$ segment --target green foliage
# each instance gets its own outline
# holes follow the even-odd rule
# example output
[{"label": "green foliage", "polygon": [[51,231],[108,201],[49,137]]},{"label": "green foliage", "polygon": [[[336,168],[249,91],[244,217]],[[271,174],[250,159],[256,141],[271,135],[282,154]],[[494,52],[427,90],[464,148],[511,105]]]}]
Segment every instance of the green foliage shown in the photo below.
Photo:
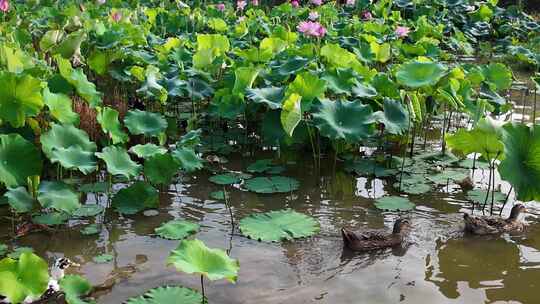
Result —
[{"label": "green foliage", "polygon": [[189,148],[178,148],[171,153],[174,159],[180,163],[181,168],[187,172],[193,172],[203,167],[202,159],[197,155],[193,149]]},{"label": "green foliage", "polygon": [[9,205],[15,212],[20,213],[24,213],[32,211],[35,201],[33,197],[29,194],[25,187],[19,187],[15,188],[10,188],[4,195],[8,200]]},{"label": "green foliage", "polygon": [[245,218],[240,221],[240,229],[243,235],[256,240],[263,241],[274,241],[291,240],[297,238],[302,238],[311,236],[315,234],[319,231],[319,225],[315,219],[300,213],[288,209],[279,211],[272,211],[265,213],[260,213],[251,215]]},{"label": "green foliage", "polygon": [[164,154],[168,151],[164,148],[151,143],[148,143],[143,145],[139,144],[131,147],[129,151],[130,152],[134,154],[138,157],[143,159],[147,159],[152,157],[156,155]]},{"label": "green foliage", "polygon": [[59,281],[60,288],[65,294],[67,304],[84,304],[89,303],[82,300],[81,298],[89,294],[92,288],[92,287],[89,281],[83,277],[78,275],[67,275]]},{"label": "green foliage", "polygon": [[39,114],[44,105],[41,93],[41,82],[37,79],[28,75],[19,75],[7,72],[0,72],[0,83],[3,83],[0,87],[0,119],[10,123],[15,128],[23,127],[27,117],[35,116]]},{"label": "green foliage", "polygon": [[26,185],[28,177],[35,175],[40,175],[42,170],[42,162],[40,153],[34,145],[18,134],[2,134],[0,137],[0,180],[6,187],[15,187],[21,185]]},{"label": "green foliage", "polygon": [[299,182],[293,178],[281,176],[272,176],[270,177],[256,177],[245,181],[244,186],[247,190],[258,193],[270,194],[271,193],[286,193],[291,192],[298,189],[299,185]]},{"label": "green foliage", "polygon": [[180,220],[174,220],[163,224],[159,227],[155,229],[156,234],[161,237],[166,239],[177,240],[181,240],[194,233],[199,229],[199,225],[188,221]]},{"label": "green foliage", "polygon": [[105,107],[98,110],[98,114],[96,118],[100,125],[103,132],[107,134],[112,140],[112,144],[124,143],[128,141],[128,135],[123,131],[120,123],[118,118],[119,114],[117,110],[107,107]]},{"label": "green foliage", "polygon": [[73,111],[72,106],[72,101],[69,96],[60,93],[56,94],[50,92],[49,88],[45,88],[43,91],[43,101],[48,108],[51,116],[55,119],[62,124],[70,124],[77,125],[79,122],[79,115]]},{"label": "green foliage", "polygon": [[287,97],[283,104],[283,108],[281,112],[281,123],[283,128],[288,135],[292,137],[294,131],[302,119],[302,115],[301,104],[302,97],[295,93],[293,93]]},{"label": "green foliage", "polygon": [[142,296],[136,298],[132,298],[127,301],[127,304],[199,304],[204,302],[201,294],[193,290],[187,288],[176,286],[168,286],[164,287],[159,287],[148,291]]},{"label": "green foliage", "polygon": [[406,211],[411,210],[415,208],[415,205],[406,198],[397,196],[386,196],[376,200],[375,205],[378,209],[392,211]]},{"label": "green foliage", "polygon": [[96,153],[96,156],[106,162],[108,172],[113,175],[120,175],[125,177],[128,179],[138,176],[142,166],[131,160],[127,152],[124,148],[113,146],[108,146],[103,149],[101,153]]},{"label": "green foliage", "polygon": [[130,215],[135,214],[146,209],[159,207],[159,195],[158,190],[154,188],[150,185],[144,182],[135,182],[135,183],[126,188],[121,189],[112,199],[112,206],[120,213]]},{"label": "green foliage", "polygon": [[49,278],[47,263],[40,257],[30,252],[26,252],[21,254],[17,260],[8,257],[0,260],[0,294],[8,298],[11,303],[20,303],[28,296],[35,298],[39,298],[47,289],[47,285]]},{"label": "green foliage", "polygon": [[135,110],[130,110],[127,114],[124,120],[126,126],[132,135],[143,135],[151,137],[156,136],[165,131],[167,127],[167,121],[159,114],[145,111]]},{"label": "green foliage", "polygon": [[181,164],[180,161],[175,158],[170,154],[157,154],[145,160],[144,167],[144,174],[149,181],[153,184],[158,185],[166,185],[170,184],[175,175],[177,174],[180,169]]},{"label": "green foliage", "polygon": [[400,84],[414,89],[431,86],[435,85],[445,74],[447,67],[439,63],[430,62],[412,61],[399,66],[396,72],[396,78],[398,83]]},{"label": "green foliage", "polygon": [[90,141],[88,134],[84,131],[72,125],[62,125],[53,123],[49,131],[41,135],[40,139],[43,151],[50,159],[54,157],[53,151],[56,149],[80,148],[80,150],[92,153],[96,151],[97,147],[95,143]]},{"label": "green foliage", "polygon": [[402,135],[410,126],[409,115],[407,111],[399,101],[389,99],[385,99],[383,105],[383,111],[381,111],[374,113],[375,119],[385,125],[385,131],[391,134]]},{"label": "green foliage", "polygon": [[101,95],[96,89],[96,85],[90,82],[87,78],[82,69],[73,69],[69,60],[63,58],[59,56],[55,56],[56,61],[58,65],[59,71],[63,78],[74,87],[79,95],[88,102],[91,107],[96,107],[102,104]]},{"label": "green foliage", "polygon": [[40,185],[37,198],[41,205],[45,208],[51,208],[58,211],[63,212],[70,214],[76,210],[80,208],[79,196],[71,187],[66,184],[62,182],[57,182],[43,181]]},{"label": "green foliage", "polygon": [[97,168],[97,161],[93,152],[84,150],[78,146],[72,146],[68,148],[59,147],[54,149],[51,153],[50,159],[52,163],[59,163],[63,168],[70,169],[77,169],[85,175],[95,171]]}]

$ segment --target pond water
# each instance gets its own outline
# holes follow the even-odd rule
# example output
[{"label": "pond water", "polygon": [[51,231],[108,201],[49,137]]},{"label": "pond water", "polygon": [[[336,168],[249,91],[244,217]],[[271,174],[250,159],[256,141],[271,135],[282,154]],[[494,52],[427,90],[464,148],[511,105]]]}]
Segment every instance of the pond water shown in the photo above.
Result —
[{"label": "pond water", "polygon": [[[188,177],[163,193],[158,215],[120,217],[111,212],[99,220],[104,222],[104,228],[99,235],[83,236],[78,229],[67,229],[51,233],[34,233],[9,243],[18,246],[31,246],[38,254],[49,257],[65,255],[83,265],[69,272],[85,275],[96,287],[94,295],[99,303],[120,303],[149,289],[166,284],[183,286],[200,289],[199,277],[176,272],[174,268],[164,265],[168,254],[178,243],[153,236],[154,229],[164,222],[174,219],[187,219],[198,222],[202,227],[197,236],[209,246],[228,250],[231,256],[240,260],[241,267],[237,284],[233,285],[225,281],[207,282],[206,293],[211,303],[493,303],[497,302],[540,303],[540,223],[536,220],[540,209],[529,203],[526,220],[530,225],[527,233],[519,236],[477,237],[462,235],[462,213],[470,211],[464,203],[465,196],[458,186],[449,185],[429,194],[408,196],[418,207],[409,214],[414,227],[406,245],[396,249],[363,254],[356,254],[343,249],[339,229],[344,226],[357,230],[385,228],[389,230],[398,213],[382,212],[373,207],[374,198],[391,191],[391,181],[358,177],[343,172],[339,165],[334,169],[332,160],[324,161],[319,173],[313,167],[310,158],[299,152],[289,158],[297,163],[289,166],[283,174],[300,180],[300,189],[285,195],[259,195],[237,189],[229,191],[236,221],[254,212],[292,208],[315,218],[321,223],[321,232],[313,238],[283,243],[262,243],[242,237],[236,229],[232,235],[229,213],[225,205],[209,198],[209,194],[222,188],[207,181],[210,173],[204,172]],[[256,159],[272,157],[268,152],[253,157],[237,154],[228,156],[227,169],[242,170]],[[487,170],[478,169],[473,173],[476,184],[487,183]],[[94,263],[93,257],[105,253],[113,255],[113,262],[101,264]],[[3,219],[0,225],[4,235],[0,241],[7,242],[12,223]],[[93,203],[96,198],[91,194],[86,200]],[[502,189],[505,194],[509,187],[503,184]],[[5,208],[0,210],[1,215],[8,214]]]}]

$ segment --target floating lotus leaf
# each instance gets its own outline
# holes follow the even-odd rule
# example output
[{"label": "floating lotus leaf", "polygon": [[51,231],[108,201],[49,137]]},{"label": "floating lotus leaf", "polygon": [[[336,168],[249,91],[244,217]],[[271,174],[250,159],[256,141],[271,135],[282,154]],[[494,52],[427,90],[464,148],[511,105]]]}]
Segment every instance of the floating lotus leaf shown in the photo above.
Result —
[{"label": "floating lotus leaf", "polygon": [[78,194],[71,189],[68,185],[62,182],[55,182],[45,181],[40,184],[38,191],[38,200],[44,208],[51,208],[63,212],[70,214],[81,207]]},{"label": "floating lotus leaf", "polygon": [[215,184],[224,185],[237,184],[241,182],[242,178],[239,174],[235,173],[224,173],[226,174],[222,174],[211,176],[208,180]]},{"label": "floating lotus leaf", "polygon": [[282,107],[282,103],[284,99],[284,95],[285,91],[282,87],[265,87],[267,88],[253,89],[247,89],[247,97],[251,100],[256,103],[260,103],[265,104],[271,109],[279,109]]},{"label": "floating lotus leaf", "polygon": [[127,134],[123,131],[120,123],[118,118],[119,114],[117,110],[107,107],[103,107],[105,108],[100,109],[96,118],[100,125],[103,132],[109,135],[112,140],[113,144],[123,143],[127,142],[129,138]]},{"label": "floating lotus leaf", "polygon": [[195,223],[187,221],[181,220],[174,220],[163,224],[159,227],[155,229],[156,234],[161,237],[166,239],[177,240],[181,240],[194,233],[199,229],[199,225]]},{"label": "floating lotus leaf", "polygon": [[103,254],[95,257],[93,259],[94,262],[100,264],[107,263],[113,260],[115,258],[112,255],[108,254]]},{"label": "floating lotus leaf", "polygon": [[159,193],[154,187],[144,182],[136,182],[128,187],[120,190],[112,199],[112,205],[119,213],[131,215],[147,209],[156,208],[159,206]]},{"label": "floating lotus leaf", "polygon": [[406,198],[397,196],[386,196],[376,200],[375,205],[378,209],[392,211],[406,211],[411,210],[415,208],[415,205]]},{"label": "floating lotus leaf", "polygon": [[53,150],[62,148],[67,149],[71,147],[79,147],[81,150],[89,152],[95,152],[97,148],[96,144],[90,141],[88,134],[84,131],[72,125],[66,125],[52,124],[51,129],[47,132],[41,135],[40,139],[43,151],[50,159],[54,156],[52,152]]},{"label": "floating lotus leaf", "polygon": [[160,114],[156,113],[138,110],[130,110],[125,117],[124,122],[131,134],[136,135],[143,135],[151,137],[153,136],[157,136],[161,133],[164,132],[167,127],[167,122]]},{"label": "floating lotus leaf", "polygon": [[157,154],[146,160],[144,164],[144,174],[149,181],[153,184],[158,185],[165,185],[170,184],[175,175],[179,172],[181,163],[175,158],[169,154]]},{"label": "floating lotus leaf", "polygon": [[35,201],[33,197],[30,195],[25,187],[18,187],[16,188],[12,188],[7,191],[4,195],[8,200],[9,205],[15,212],[20,213],[24,213],[29,212],[33,209]]},{"label": "floating lotus leaf", "polygon": [[388,168],[374,159],[362,159],[354,161],[347,161],[346,164],[345,169],[350,172],[353,172],[359,175],[366,176],[372,176],[383,177],[392,176],[396,174],[397,170],[392,168]]},{"label": "floating lotus leaf", "polygon": [[385,131],[391,134],[401,135],[405,131],[408,129],[410,124],[409,119],[409,115],[407,111],[403,105],[399,102],[394,100],[389,99],[385,99],[383,105],[383,111],[377,112],[374,114],[377,120],[385,125]]},{"label": "floating lotus leaf", "polygon": [[100,230],[100,229],[97,224],[91,224],[84,227],[80,230],[81,234],[86,235],[94,235],[99,234]]},{"label": "floating lotus leaf", "polygon": [[92,286],[88,280],[81,276],[77,275],[67,275],[59,281],[60,288],[65,294],[65,298],[68,304],[87,304],[88,302],[83,301],[81,298],[89,294],[92,288]]},{"label": "floating lotus leaf", "polygon": [[359,102],[335,101],[325,99],[320,101],[320,105],[317,106],[317,110],[313,115],[313,121],[315,125],[320,131],[321,135],[326,136],[332,139],[343,139],[349,142],[354,143],[366,138],[372,134],[374,130],[374,117],[370,107]]},{"label": "floating lotus leaf", "polygon": [[317,221],[309,216],[287,209],[288,210],[273,211],[251,215],[245,218],[240,221],[240,229],[243,235],[250,238],[261,241],[276,241],[289,240],[297,238],[302,238],[311,236],[317,233],[320,229]]},{"label": "floating lotus leaf", "polygon": [[0,295],[4,296],[12,303],[20,303],[28,296],[35,298],[39,298],[47,289],[49,278],[47,263],[40,257],[30,252],[26,252],[21,254],[18,260],[7,258],[0,260]]},{"label": "floating lotus leaf", "polygon": [[517,194],[517,199],[523,201],[540,200],[540,126],[529,127],[525,125],[514,123],[509,123],[504,126],[503,139],[505,150],[505,157],[498,167],[502,179],[506,180],[514,187]]},{"label": "floating lotus leaf", "polygon": [[86,151],[78,146],[72,146],[68,148],[54,148],[50,159],[52,163],[59,163],[63,168],[70,169],[76,169],[86,175],[87,174],[93,172],[97,169],[97,160],[95,156],[94,152]]},{"label": "floating lotus leaf", "polygon": [[21,185],[26,185],[27,181],[27,177],[41,174],[42,166],[42,162],[40,154],[36,147],[31,143],[18,134],[9,134],[5,135],[0,135],[0,181],[8,187],[15,187]]},{"label": "floating lotus leaf", "polygon": [[244,186],[247,190],[258,193],[287,193],[298,189],[300,183],[295,179],[289,177],[279,176],[272,176],[270,177],[258,177],[246,180]]},{"label": "floating lotus leaf", "polygon": [[51,116],[63,124],[70,124],[77,125],[79,122],[79,115],[73,111],[72,106],[72,101],[70,97],[64,94],[55,94],[50,92],[49,88],[43,89],[43,101],[47,106],[49,110]]},{"label": "floating lotus leaf", "polygon": [[125,177],[128,179],[138,176],[142,166],[131,160],[127,152],[124,148],[113,146],[108,146],[103,149],[101,153],[96,153],[96,156],[101,159],[104,160],[107,166],[107,170],[110,174],[115,175],[120,175]]},{"label": "floating lotus leaf", "polygon": [[94,204],[86,204],[88,205],[83,205],[72,213],[72,216],[81,218],[84,217],[93,217],[103,213],[104,209],[105,208],[100,205]]},{"label": "floating lotus leaf", "polygon": [[160,154],[164,154],[168,151],[165,148],[151,143],[146,143],[148,144],[141,145],[141,144],[134,146],[130,148],[129,152],[134,154],[138,157],[140,158],[147,159],[153,156]]},{"label": "floating lotus leaf", "polygon": [[55,56],[58,66],[60,73],[65,80],[75,87],[77,93],[87,101],[91,107],[95,107],[101,105],[102,101],[101,98],[101,94],[96,90],[96,86],[92,82],[88,81],[87,77],[84,73],[82,69],[73,69],[69,60],[63,58],[59,56]]},{"label": "floating lotus leaf", "polygon": [[435,85],[445,74],[447,70],[446,66],[440,63],[412,61],[413,62],[406,63],[399,66],[396,75],[397,82],[402,85],[412,88],[417,88],[431,86]]},{"label": "floating lotus leaf", "polygon": [[447,169],[442,172],[443,173],[433,174],[426,177],[432,182],[439,185],[445,185],[449,183],[449,181],[459,182],[462,181],[468,177],[468,171],[464,170],[454,169]]},{"label": "floating lotus leaf", "polygon": [[70,217],[68,214],[60,212],[52,212],[50,213],[46,213],[42,214],[32,217],[32,222],[39,224],[50,226],[59,225],[65,224],[69,219]]},{"label": "floating lotus leaf", "polygon": [[147,292],[142,296],[136,298],[132,298],[127,301],[127,304],[195,304],[206,303],[204,302],[201,294],[191,289],[186,288],[177,286],[168,286],[164,287],[160,287],[152,289]]},{"label": "floating lotus leaf", "polygon": [[[409,194],[421,194],[426,193],[432,190],[432,186],[428,184],[428,180],[426,179],[424,175],[418,174],[413,175],[403,174],[403,176],[398,174],[396,177],[397,181],[393,185],[395,189],[399,189],[403,192]],[[401,183],[400,182],[401,178]]]},{"label": "floating lotus leaf", "polygon": [[271,159],[262,159],[256,161],[248,166],[246,170],[249,172],[256,173],[263,173],[269,170],[274,166],[273,164],[273,160]]},{"label": "floating lotus leaf", "polygon": [[2,84],[0,87],[0,119],[11,124],[13,127],[18,128],[23,127],[25,124],[26,117],[38,115],[44,106],[41,93],[41,83],[39,80],[28,75],[18,75],[14,73],[4,72],[0,72],[0,83]]},{"label": "floating lotus leaf", "polygon": [[180,162],[181,168],[188,172],[193,172],[203,167],[203,163],[201,158],[197,155],[193,149],[189,148],[179,148],[172,152],[172,156],[178,161]]},{"label": "floating lotus leaf", "polygon": [[226,279],[234,284],[237,279],[239,267],[238,261],[230,258],[225,251],[218,249],[213,249],[209,248],[200,240],[195,239],[193,240],[183,240],[176,249],[172,251],[167,260],[167,264],[175,266],[176,270],[191,274],[197,274],[202,275],[213,281],[215,280]]}]

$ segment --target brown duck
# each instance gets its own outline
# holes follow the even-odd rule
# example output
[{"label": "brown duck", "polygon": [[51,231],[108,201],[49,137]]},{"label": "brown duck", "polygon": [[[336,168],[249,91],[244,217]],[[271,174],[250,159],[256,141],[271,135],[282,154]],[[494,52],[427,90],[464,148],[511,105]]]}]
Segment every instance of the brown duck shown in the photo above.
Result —
[{"label": "brown duck", "polygon": [[509,217],[506,219],[495,217],[481,216],[483,217],[474,217],[464,213],[465,231],[469,232],[473,234],[482,235],[495,234],[507,232],[521,232],[525,229],[525,224],[518,220],[520,213],[527,211],[526,210],[525,206],[521,204],[516,204],[512,209]]},{"label": "brown duck", "polygon": [[344,243],[345,246],[354,251],[367,251],[392,247],[398,246],[402,243],[404,238],[410,230],[411,224],[408,219],[397,219],[394,224],[392,233],[390,234],[380,230],[366,231],[360,233],[356,233],[343,228],[341,230]]}]

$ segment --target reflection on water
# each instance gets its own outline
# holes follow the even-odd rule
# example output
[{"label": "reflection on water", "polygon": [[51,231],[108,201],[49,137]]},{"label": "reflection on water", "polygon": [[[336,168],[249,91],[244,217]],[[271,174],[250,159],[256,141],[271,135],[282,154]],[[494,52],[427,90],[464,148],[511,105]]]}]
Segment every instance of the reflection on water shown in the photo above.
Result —
[{"label": "reflection on water", "polygon": [[[40,255],[50,257],[65,255],[81,263],[82,267],[72,271],[85,275],[96,286],[94,295],[100,303],[120,303],[130,297],[142,294],[145,290],[165,284],[176,284],[199,289],[198,277],[180,273],[165,265],[166,256],[179,243],[154,237],[154,229],[166,221],[183,218],[198,222],[202,227],[197,236],[211,247],[223,248],[240,261],[241,267],[238,283],[234,285],[221,281],[208,283],[207,294],[212,303],[487,303],[502,301],[539,303],[538,289],[540,282],[540,225],[533,222],[526,235],[483,238],[464,236],[461,232],[462,212],[467,211],[463,194],[451,185],[431,194],[409,197],[418,206],[411,215],[414,228],[407,243],[398,248],[363,254],[353,253],[343,248],[339,228],[345,226],[355,229],[390,229],[399,213],[381,212],[373,208],[373,200],[385,194],[395,194],[386,180],[354,177],[332,166],[318,174],[307,162],[289,166],[284,174],[299,179],[302,188],[292,194],[276,195],[260,195],[236,189],[229,192],[236,220],[254,212],[273,210],[289,207],[317,218],[321,224],[321,233],[313,238],[280,244],[260,243],[240,236],[237,231],[231,236],[230,217],[224,205],[209,198],[209,194],[223,188],[206,181],[210,173],[202,173],[185,179],[162,194],[158,216],[141,215],[122,217],[110,212],[98,220],[104,224],[100,235],[82,236],[77,228],[65,229],[52,233],[35,233],[12,242],[11,246],[32,246]],[[238,156],[226,164],[227,168],[239,171],[253,160]],[[12,223],[2,218],[0,223],[2,242],[6,242]],[[93,261],[94,256],[107,253],[114,257],[110,263],[98,264]],[[488,182],[484,172],[477,170],[474,175],[477,183]],[[87,221],[70,223],[78,228]],[[540,213],[534,206],[529,206],[533,213]],[[0,216],[8,211],[0,208]],[[88,201],[96,201],[91,194]]]}]

